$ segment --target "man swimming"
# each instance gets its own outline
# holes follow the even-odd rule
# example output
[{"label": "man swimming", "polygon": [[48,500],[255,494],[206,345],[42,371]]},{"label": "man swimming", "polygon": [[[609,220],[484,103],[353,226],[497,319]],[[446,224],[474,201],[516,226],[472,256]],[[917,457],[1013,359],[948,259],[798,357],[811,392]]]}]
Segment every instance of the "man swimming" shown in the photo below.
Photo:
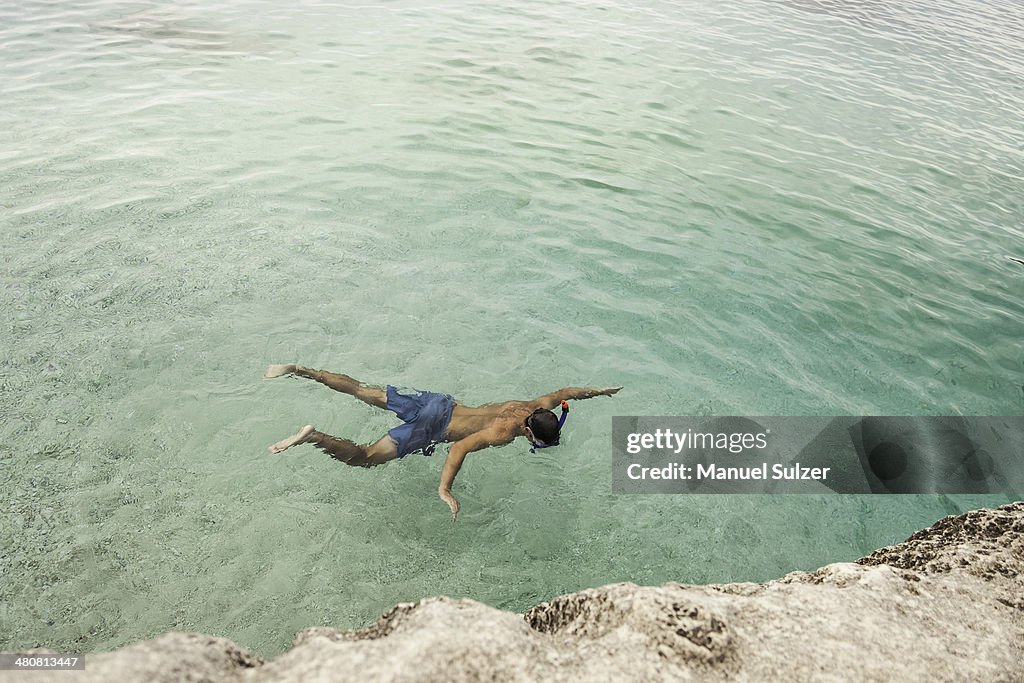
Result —
[{"label": "man swimming", "polygon": [[[271,453],[279,453],[295,445],[310,443],[340,461],[352,466],[373,467],[418,451],[430,456],[438,443],[453,442],[444,464],[438,491],[442,500],[448,504],[454,522],[460,507],[450,489],[467,453],[507,444],[522,435],[531,443],[531,451],[558,445],[562,426],[568,412],[567,401],[614,395],[623,387],[591,388],[564,388],[529,401],[509,401],[473,407],[464,406],[449,395],[399,388],[389,385],[385,388],[362,384],[348,375],[306,368],[296,364],[270,365],[263,379],[294,375],[315,380],[337,391],[348,394],[370,405],[394,412],[403,422],[373,444],[362,445],[325,434],[308,424],[295,434],[269,447]],[[551,409],[561,405],[561,417],[556,416]]]}]

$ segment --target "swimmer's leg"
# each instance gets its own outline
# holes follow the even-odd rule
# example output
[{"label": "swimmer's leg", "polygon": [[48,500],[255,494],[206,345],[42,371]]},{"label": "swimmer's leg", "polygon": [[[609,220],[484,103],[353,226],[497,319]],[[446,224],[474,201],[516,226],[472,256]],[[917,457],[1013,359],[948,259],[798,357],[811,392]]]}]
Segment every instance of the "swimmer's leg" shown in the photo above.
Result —
[{"label": "swimmer's leg", "polygon": [[262,379],[270,379],[294,373],[298,366],[294,364],[282,364],[270,365],[264,374]]},{"label": "swimmer's leg", "polygon": [[331,436],[315,430],[312,425],[306,425],[297,433],[269,447],[271,453],[279,453],[293,446],[305,443],[309,443],[329,454],[333,458],[353,466],[370,467],[382,464],[398,457],[397,445],[393,439],[387,435],[371,445],[363,446],[348,440]]},{"label": "swimmer's leg", "polygon": [[271,453],[279,453],[293,446],[308,442],[313,432],[315,431],[312,425],[306,425],[297,433],[270,446],[268,449]]},{"label": "swimmer's leg", "polygon": [[262,377],[268,379],[290,374],[315,380],[334,390],[348,394],[370,405],[384,409],[387,405],[387,397],[386,392],[383,388],[364,384],[347,375],[320,370],[313,370],[297,364],[286,364],[284,365],[271,365]]}]

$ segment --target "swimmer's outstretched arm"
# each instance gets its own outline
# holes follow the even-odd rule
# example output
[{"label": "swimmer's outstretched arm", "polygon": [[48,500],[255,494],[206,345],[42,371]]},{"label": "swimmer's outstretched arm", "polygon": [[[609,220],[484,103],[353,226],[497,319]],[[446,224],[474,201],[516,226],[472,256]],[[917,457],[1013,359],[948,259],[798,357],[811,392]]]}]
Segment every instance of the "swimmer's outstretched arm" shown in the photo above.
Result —
[{"label": "swimmer's outstretched arm", "polygon": [[534,403],[544,408],[551,409],[560,404],[562,400],[578,400],[587,399],[599,396],[611,396],[619,391],[624,387],[587,388],[569,387],[541,396]]},{"label": "swimmer's outstretched arm", "polygon": [[456,520],[460,506],[457,500],[451,492],[451,487],[461,467],[465,457],[468,453],[492,446],[510,442],[515,436],[500,433],[493,429],[487,429],[473,434],[452,444],[450,448],[443,467],[438,493],[441,499],[448,504],[452,514],[452,521]]}]

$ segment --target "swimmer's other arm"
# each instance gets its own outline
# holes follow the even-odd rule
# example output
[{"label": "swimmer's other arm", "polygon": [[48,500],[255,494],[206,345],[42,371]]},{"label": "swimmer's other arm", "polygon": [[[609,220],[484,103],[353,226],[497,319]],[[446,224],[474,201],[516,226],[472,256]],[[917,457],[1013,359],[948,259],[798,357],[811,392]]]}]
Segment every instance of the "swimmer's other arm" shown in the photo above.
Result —
[{"label": "swimmer's other arm", "polygon": [[578,400],[587,399],[599,396],[610,396],[620,391],[624,387],[620,386],[619,387],[591,388],[568,387],[539,397],[535,403],[544,408],[551,409],[559,405],[562,400]]},{"label": "swimmer's other arm", "polygon": [[454,442],[450,448],[442,471],[441,480],[438,490],[440,498],[449,506],[452,516],[452,522],[456,520],[460,506],[450,489],[462,465],[464,458],[468,453],[492,446],[511,442],[515,434],[504,434],[492,428],[478,432],[458,441]]}]

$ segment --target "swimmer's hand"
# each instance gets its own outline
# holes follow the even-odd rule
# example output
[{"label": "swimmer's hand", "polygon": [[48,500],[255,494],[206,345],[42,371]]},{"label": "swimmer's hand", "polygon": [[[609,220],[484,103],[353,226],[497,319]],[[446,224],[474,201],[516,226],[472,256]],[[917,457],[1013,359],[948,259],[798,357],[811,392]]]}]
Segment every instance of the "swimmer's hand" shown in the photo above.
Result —
[{"label": "swimmer's hand", "polygon": [[610,396],[615,394],[619,392],[623,387],[619,386],[617,387],[608,387],[599,389],[597,395],[603,395]]},{"label": "swimmer's hand", "polygon": [[439,495],[442,500],[447,503],[451,511],[451,518],[453,522],[456,521],[457,516],[460,506],[458,502],[449,489],[447,489],[442,486],[438,490]]}]

